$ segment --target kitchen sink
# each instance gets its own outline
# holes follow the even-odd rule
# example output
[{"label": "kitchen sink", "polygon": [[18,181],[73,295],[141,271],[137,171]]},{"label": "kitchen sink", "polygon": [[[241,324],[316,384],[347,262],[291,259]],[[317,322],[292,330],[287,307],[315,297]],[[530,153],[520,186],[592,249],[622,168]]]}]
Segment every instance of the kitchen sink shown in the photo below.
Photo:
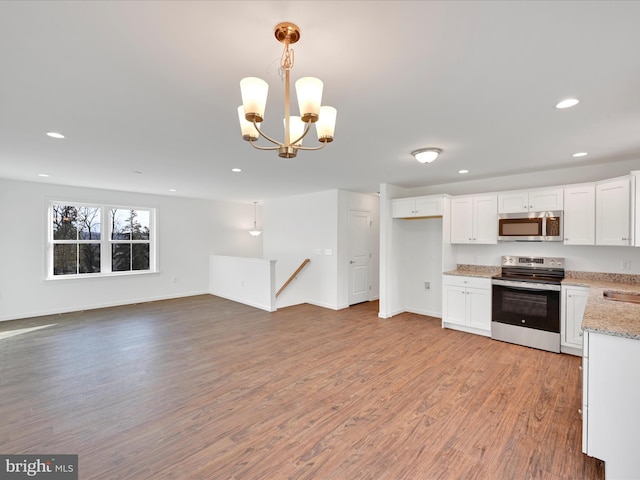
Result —
[{"label": "kitchen sink", "polygon": [[605,299],[624,302],[633,303],[640,303],[640,293],[624,293],[612,291],[604,291],[603,295]]}]

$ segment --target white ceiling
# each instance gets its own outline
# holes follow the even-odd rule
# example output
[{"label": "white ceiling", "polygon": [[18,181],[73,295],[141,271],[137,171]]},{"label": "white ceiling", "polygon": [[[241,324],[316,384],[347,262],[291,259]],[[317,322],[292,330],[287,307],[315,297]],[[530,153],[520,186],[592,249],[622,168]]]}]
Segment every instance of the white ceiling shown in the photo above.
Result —
[{"label": "white ceiling", "polygon": [[[248,202],[329,189],[376,192],[381,182],[416,187],[575,166],[640,160],[640,27],[640,2],[586,1],[455,2],[451,1],[233,1],[110,1],[0,1],[0,177],[4,178],[171,195],[175,195]],[[324,102],[339,109],[335,141],[320,152],[300,152],[295,160],[280,159],[275,152],[256,151],[241,139],[236,110],[240,102],[239,79],[257,75],[271,84],[264,130],[281,139],[284,88],[276,71],[282,45],[273,38],[273,25],[290,20],[302,28],[292,77],[317,76],[324,81]],[[432,145],[445,151],[434,164],[420,165],[409,155],[412,150]],[[569,110],[554,109],[556,101],[576,96],[582,103]],[[66,134],[65,140],[53,140],[44,135],[50,130]],[[589,156],[577,160],[572,153],[587,150]],[[464,177],[456,172],[464,167],[471,171]],[[243,168],[242,174],[231,173],[233,167]]]}]

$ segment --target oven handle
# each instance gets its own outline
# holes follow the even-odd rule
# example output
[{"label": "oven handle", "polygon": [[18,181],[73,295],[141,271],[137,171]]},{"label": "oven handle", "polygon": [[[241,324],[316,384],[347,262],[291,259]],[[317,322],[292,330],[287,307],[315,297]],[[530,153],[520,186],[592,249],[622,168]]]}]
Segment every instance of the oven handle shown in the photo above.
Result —
[{"label": "oven handle", "polygon": [[[494,279],[491,284],[520,290],[533,291],[561,291],[561,286],[552,284],[534,284],[526,282],[517,282]],[[531,288],[533,284],[535,287]]]}]

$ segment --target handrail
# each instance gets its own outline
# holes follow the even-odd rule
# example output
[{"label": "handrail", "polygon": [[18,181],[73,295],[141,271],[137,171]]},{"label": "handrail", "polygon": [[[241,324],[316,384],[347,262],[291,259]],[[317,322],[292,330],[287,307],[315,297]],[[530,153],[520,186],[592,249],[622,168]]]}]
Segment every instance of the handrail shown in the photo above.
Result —
[{"label": "handrail", "polygon": [[275,296],[278,297],[285,289],[295,278],[302,270],[311,260],[307,257],[296,270],[288,279],[284,284],[278,291]]}]

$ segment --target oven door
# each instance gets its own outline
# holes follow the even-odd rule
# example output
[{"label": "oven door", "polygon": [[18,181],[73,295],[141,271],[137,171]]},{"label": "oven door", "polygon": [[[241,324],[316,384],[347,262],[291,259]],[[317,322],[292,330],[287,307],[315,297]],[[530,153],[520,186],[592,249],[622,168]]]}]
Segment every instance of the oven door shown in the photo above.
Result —
[{"label": "oven door", "polygon": [[493,279],[492,284],[492,321],[500,323],[550,332],[560,333],[560,285],[552,284],[534,284],[526,282],[516,282]]}]

